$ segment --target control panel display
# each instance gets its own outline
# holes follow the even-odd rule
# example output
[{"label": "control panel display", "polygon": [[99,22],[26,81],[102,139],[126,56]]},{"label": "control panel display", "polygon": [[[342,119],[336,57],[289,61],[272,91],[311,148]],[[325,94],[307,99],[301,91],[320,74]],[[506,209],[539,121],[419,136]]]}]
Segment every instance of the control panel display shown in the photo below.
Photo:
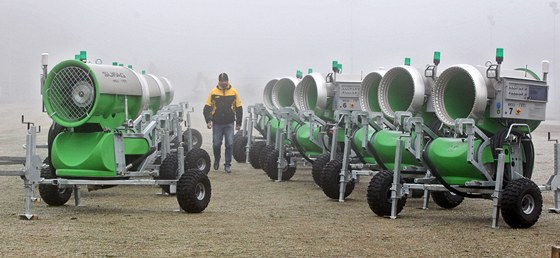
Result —
[{"label": "control panel display", "polygon": [[506,98],[514,100],[524,100],[543,101],[547,101],[547,87],[540,86],[527,84],[515,83],[508,83],[506,89]]},{"label": "control panel display", "polygon": [[524,120],[536,120],[541,121],[545,120],[546,114],[546,105],[548,98],[548,87],[546,83],[547,82],[531,80],[514,78],[503,78],[500,82],[495,85],[496,93],[495,97],[490,104],[490,117],[495,118],[517,119]]},{"label": "control panel display", "polygon": [[361,83],[356,83],[346,82],[342,83],[338,82],[340,83],[336,83],[335,100],[334,98],[333,107],[337,110],[349,110],[351,111],[356,110],[360,110],[359,99],[361,87]]}]

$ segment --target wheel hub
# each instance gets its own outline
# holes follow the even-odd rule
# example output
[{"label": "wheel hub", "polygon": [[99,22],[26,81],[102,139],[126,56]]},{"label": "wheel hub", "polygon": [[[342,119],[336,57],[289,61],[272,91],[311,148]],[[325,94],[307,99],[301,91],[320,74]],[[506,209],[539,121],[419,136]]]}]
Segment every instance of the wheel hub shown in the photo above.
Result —
[{"label": "wheel hub", "polygon": [[535,201],[534,197],[528,194],[524,196],[521,201],[521,207],[524,214],[531,214],[535,208]]},{"label": "wheel hub", "polygon": [[199,158],[201,159],[198,159],[197,163],[197,167],[200,171],[204,171],[206,167],[206,163],[204,159],[203,158]]},{"label": "wheel hub", "polygon": [[198,200],[202,200],[204,199],[206,190],[204,184],[202,183],[198,183],[195,188],[195,191],[196,197]]}]

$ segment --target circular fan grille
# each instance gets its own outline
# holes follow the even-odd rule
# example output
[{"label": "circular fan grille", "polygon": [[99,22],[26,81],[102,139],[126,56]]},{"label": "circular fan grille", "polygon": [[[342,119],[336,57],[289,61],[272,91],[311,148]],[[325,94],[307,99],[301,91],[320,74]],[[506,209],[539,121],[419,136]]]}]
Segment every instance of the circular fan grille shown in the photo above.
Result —
[{"label": "circular fan grille", "polygon": [[73,66],[69,66],[62,69],[56,73],[47,91],[49,103],[50,103],[54,114],[58,115],[63,120],[69,122],[76,122],[86,117],[90,112],[95,101],[95,89],[93,81],[88,72],[80,67]]}]

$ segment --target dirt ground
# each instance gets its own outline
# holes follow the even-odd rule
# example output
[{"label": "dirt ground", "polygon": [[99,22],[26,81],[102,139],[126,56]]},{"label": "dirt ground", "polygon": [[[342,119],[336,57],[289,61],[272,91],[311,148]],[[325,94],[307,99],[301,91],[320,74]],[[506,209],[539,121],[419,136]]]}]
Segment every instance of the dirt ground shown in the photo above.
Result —
[{"label": "dirt ground", "polygon": [[[100,256],[160,257],[225,256],[317,256],[323,257],[370,256],[398,257],[423,256],[503,256],[550,257],[551,245],[560,245],[560,215],[548,213],[547,209],[553,206],[553,192],[543,192],[543,212],[538,222],[531,229],[515,230],[510,228],[501,220],[499,229],[491,229],[491,201],[467,199],[455,209],[443,210],[433,203],[428,210],[421,210],[422,199],[409,199],[399,218],[394,220],[377,216],[369,209],[366,199],[366,189],[370,177],[363,177],[347,200],[341,203],[328,199],[313,182],[310,169],[301,168],[289,182],[273,182],[260,170],[255,170],[248,164],[234,163],[232,174],[212,170],[209,175],[212,186],[212,197],[209,207],[199,215],[174,211],[179,208],[175,197],[158,195],[159,188],[148,186],[123,186],[92,192],[82,189],[82,206],[76,207],[72,201],[61,207],[49,207],[43,202],[36,202],[33,207],[40,219],[31,221],[18,220],[16,215],[23,212],[23,181],[16,177],[0,177],[0,254],[7,257]],[[10,104],[2,104],[0,115],[4,120],[0,125],[0,156],[24,156],[22,145],[25,140],[25,126],[19,124],[22,114],[43,127],[39,142],[46,143],[46,129],[50,122],[46,114],[38,112],[41,107]],[[560,138],[560,122],[545,122],[534,134],[536,157],[534,180],[538,184],[544,184],[553,171],[553,143],[546,140],[546,132],[551,131],[554,137]],[[195,106],[197,113],[192,119],[205,138],[203,147],[211,153],[210,131],[205,129],[199,106]]]}]

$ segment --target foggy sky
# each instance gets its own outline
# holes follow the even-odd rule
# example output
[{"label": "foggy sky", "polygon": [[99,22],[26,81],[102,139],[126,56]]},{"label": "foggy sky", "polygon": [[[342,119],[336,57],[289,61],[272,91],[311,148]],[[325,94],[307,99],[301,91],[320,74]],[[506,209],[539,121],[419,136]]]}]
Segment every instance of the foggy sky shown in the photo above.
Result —
[{"label": "foggy sky", "polygon": [[413,66],[423,69],[432,60],[433,51],[441,51],[442,60],[439,71],[455,64],[464,63],[476,65],[494,59],[495,48],[502,47],[505,53],[504,68],[530,67],[541,75],[541,60],[551,60],[550,91],[548,117],[558,118],[559,108],[551,108],[560,93],[555,87],[558,76],[553,61],[560,61],[558,46],[554,57],[554,23],[558,34],[560,30],[560,17],[554,15],[548,1],[496,0],[459,1],[339,0],[296,1],[244,0],[165,1],[129,0],[63,1],[1,0],[0,8],[0,104],[9,102],[40,103],[39,81],[41,53],[50,53],[50,67],[65,59],[70,59],[81,50],[88,50],[88,60],[101,59],[105,65],[114,61],[169,78],[176,89],[175,101],[203,102],[211,88],[216,85],[218,73],[228,72],[232,86],[237,87],[245,106],[261,100],[263,87],[271,78],[291,76],[299,69],[306,73],[309,67],[318,72],[329,72],[332,59],[343,63],[343,73],[366,73],[381,66],[388,68],[402,64],[404,57],[411,57]]}]

